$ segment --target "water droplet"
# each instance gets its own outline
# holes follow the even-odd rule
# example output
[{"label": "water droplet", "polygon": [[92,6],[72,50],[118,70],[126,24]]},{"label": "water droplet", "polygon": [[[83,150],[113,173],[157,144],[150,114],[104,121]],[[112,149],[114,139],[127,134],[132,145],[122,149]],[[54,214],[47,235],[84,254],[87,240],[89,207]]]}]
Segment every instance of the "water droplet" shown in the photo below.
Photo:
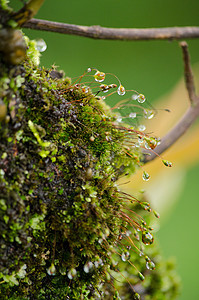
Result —
[{"label": "water droplet", "polygon": [[141,298],[139,294],[137,293],[135,293],[133,297],[134,297],[134,300],[140,300]]},{"label": "water droplet", "polygon": [[144,131],[146,128],[146,126],[144,125],[139,125],[138,128],[139,131]]},{"label": "water droplet", "polygon": [[152,234],[148,231],[143,231],[142,234],[142,242],[146,245],[148,245],[152,244],[154,239]]},{"label": "water droplet", "polygon": [[53,276],[56,274],[56,269],[54,264],[52,263],[51,265],[47,270],[48,275]]},{"label": "water droplet", "polygon": [[87,72],[91,72],[92,70],[93,69],[89,68],[88,67]]},{"label": "water droplet", "polygon": [[133,112],[129,114],[129,117],[133,119],[137,117],[135,116],[138,115],[134,112]]},{"label": "water droplet", "polygon": [[155,140],[157,141],[157,145],[160,145],[161,144],[161,140],[162,139],[158,138]]},{"label": "water droplet", "polygon": [[122,261],[126,261],[130,259],[130,254],[127,250],[126,252],[123,252],[121,256]]},{"label": "water droplet", "polygon": [[104,100],[107,98],[104,96],[102,96],[101,99]]},{"label": "water droplet", "polygon": [[124,238],[123,234],[120,234],[118,238],[120,240],[122,240]]},{"label": "water droplet", "polygon": [[93,263],[92,262],[88,262],[84,265],[83,269],[85,273],[89,273],[93,267]]},{"label": "water droplet", "polygon": [[95,80],[95,81],[99,82],[103,82],[105,78],[105,73],[103,72],[97,71],[94,76]]},{"label": "water droplet", "polygon": [[120,123],[120,121],[121,123],[123,118],[120,116],[119,116],[116,121]]},{"label": "water droplet", "polygon": [[155,149],[157,145],[157,140],[155,138],[151,138],[145,137],[146,144],[145,142],[145,148],[150,149]]},{"label": "water droplet", "polygon": [[140,103],[144,103],[146,99],[144,95],[143,94],[139,94],[137,98],[137,101]]},{"label": "water droplet", "polygon": [[67,274],[68,278],[71,279],[72,279],[76,276],[77,272],[75,268],[71,268]]},{"label": "water droplet", "polygon": [[116,88],[118,86],[115,84],[110,84],[109,87],[112,88]]},{"label": "water droplet", "polygon": [[108,92],[109,88],[109,86],[105,84],[101,84],[103,85],[100,85],[101,90],[104,92]]},{"label": "water droplet", "polygon": [[118,95],[119,95],[123,96],[126,92],[124,87],[120,84],[120,86],[119,86],[117,91]]},{"label": "water droplet", "polygon": [[138,272],[138,274],[139,278],[143,281],[145,279],[144,275],[140,272]]},{"label": "water droplet", "polygon": [[145,108],[144,113],[145,118],[150,119],[152,119],[154,116],[154,112],[155,111],[146,109]]},{"label": "water droplet", "polygon": [[160,218],[160,217],[159,213],[154,210],[153,211],[153,212],[156,218]]},{"label": "water droplet", "polygon": [[138,141],[137,141],[140,146],[144,141],[144,138],[139,136],[138,139]]},{"label": "water droplet", "polygon": [[138,95],[137,94],[133,94],[131,97],[132,100],[136,101],[138,99]]},{"label": "water droplet", "polygon": [[150,151],[151,148],[147,142],[145,142],[145,145],[144,145],[146,149],[149,149]]},{"label": "water droplet", "polygon": [[146,262],[146,268],[150,270],[154,270],[155,268],[155,263],[152,261],[150,260]]},{"label": "water droplet", "polygon": [[37,40],[36,41],[36,47],[39,52],[44,52],[47,48],[47,46],[44,40],[43,39],[39,39]]},{"label": "water droplet", "polygon": [[166,160],[162,160],[163,164],[168,167],[172,167],[172,163],[170,161]]},{"label": "water droplet", "polygon": [[145,171],[144,170],[142,177],[144,181],[148,181],[150,179],[150,175]]},{"label": "water droplet", "polygon": [[129,230],[127,230],[125,234],[126,234],[127,237],[130,236],[132,232]]},{"label": "water droplet", "polygon": [[101,265],[102,267],[103,263],[102,259],[99,258],[98,260],[94,262],[95,267],[97,268]]},{"label": "water droplet", "polygon": [[90,139],[91,142],[94,142],[95,138],[94,136],[91,136]]}]

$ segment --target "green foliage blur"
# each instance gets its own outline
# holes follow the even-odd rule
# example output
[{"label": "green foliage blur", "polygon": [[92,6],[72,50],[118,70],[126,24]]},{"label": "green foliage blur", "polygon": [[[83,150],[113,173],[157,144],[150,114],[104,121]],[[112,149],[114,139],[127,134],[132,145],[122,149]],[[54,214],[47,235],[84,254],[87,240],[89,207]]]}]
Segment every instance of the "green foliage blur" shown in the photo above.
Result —
[{"label": "green foliage blur", "polygon": [[[41,59],[41,64],[47,67],[53,64],[57,65],[65,72],[67,76],[74,77],[81,75],[89,67],[93,67],[105,72],[110,72],[116,74],[127,89],[135,89],[144,94],[152,102],[171,90],[183,74],[183,64],[181,51],[177,41],[142,41],[132,42],[95,40],[79,37],[38,31],[24,30],[30,38],[43,38],[46,42],[48,47]],[[87,0],[82,1],[78,0],[70,1],[66,0],[46,0],[36,17],[49,20],[81,25],[99,25],[107,27],[133,27],[137,28],[183,26],[199,26],[199,20],[198,16],[199,6],[199,0],[169,0],[165,1],[157,0],[103,0],[99,1]],[[198,216],[199,203],[197,198],[198,190],[197,180],[199,171],[199,167],[195,166],[187,174],[187,180],[180,198],[174,209],[161,228],[158,234],[163,253],[166,257],[171,256],[176,256],[179,273],[182,279],[183,290],[179,300],[194,299],[199,299],[197,268],[198,252],[199,243],[197,238]],[[199,39],[188,41],[192,64],[199,62]],[[11,5],[19,8],[23,4],[18,0],[11,0]],[[111,104],[111,100],[107,100],[107,104]]]}]

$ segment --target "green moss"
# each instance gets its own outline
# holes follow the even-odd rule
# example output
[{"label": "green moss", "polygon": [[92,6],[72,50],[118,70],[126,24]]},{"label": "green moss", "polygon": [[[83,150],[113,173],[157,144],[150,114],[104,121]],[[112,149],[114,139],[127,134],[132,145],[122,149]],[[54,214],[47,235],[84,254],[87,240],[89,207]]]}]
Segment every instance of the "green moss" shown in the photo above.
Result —
[{"label": "green moss", "polygon": [[[122,211],[127,201],[134,203],[131,210],[137,213],[145,204],[140,205],[138,200],[119,191],[116,183],[119,177],[127,173],[133,173],[140,165],[140,148],[127,145],[129,139],[137,141],[142,134],[127,127],[121,127],[117,122],[117,118],[103,100],[99,100],[83,82],[82,76],[81,81],[73,83],[54,67],[49,70],[38,67],[39,53],[36,49],[36,43],[25,38],[28,50],[23,63],[10,64],[2,51],[0,59],[0,72],[1,76],[0,97],[7,109],[5,117],[1,119],[0,134],[0,218],[1,242],[0,255],[2,259],[0,263],[0,299],[81,299],[99,299],[98,294],[104,299],[120,299],[118,293],[111,287],[114,283],[120,294],[127,290],[126,294],[130,299],[134,298],[137,285],[141,285],[137,272],[128,261],[129,246],[127,242],[124,255],[123,239],[128,237],[127,232],[131,230],[131,237],[136,247],[143,248],[142,242],[137,242],[135,236],[143,235],[151,231],[150,227],[137,215],[128,216]],[[137,264],[140,272],[146,273],[143,289],[152,291],[152,275],[148,276],[142,258],[137,254],[132,255],[133,264]],[[114,279],[113,274],[119,274],[129,272],[128,281],[134,286],[135,290],[129,289],[124,282],[122,288]],[[161,292],[160,275],[157,271],[156,286],[153,293]],[[169,278],[169,283],[172,287],[173,279]],[[152,237],[148,233],[147,242]],[[169,297],[164,299],[173,299],[170,292]],[[127,261],[121,263],[121,259]]]}]

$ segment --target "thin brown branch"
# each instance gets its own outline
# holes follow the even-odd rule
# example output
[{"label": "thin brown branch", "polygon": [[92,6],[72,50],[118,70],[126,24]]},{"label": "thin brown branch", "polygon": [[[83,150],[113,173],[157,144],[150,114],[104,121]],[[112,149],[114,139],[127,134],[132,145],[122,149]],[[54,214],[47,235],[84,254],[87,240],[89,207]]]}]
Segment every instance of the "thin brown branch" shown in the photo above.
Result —
[{"label": "thin brown branch", "polygon": [[191,106],[185,113],[184,115],[178,123],[163,137],[160,145],[155,149],[155,153],[148,155],[150,152],[146,150],[143,153],[145,154],[144,158],[144,162],[146,163],[150,161],[151,161],[157,157],[156,152],[159,156],[162,153],[175,143],[187,130],[195,121],[199,116],[199,98],[195,93],[194,79],[190,63],[190,56],[188,51],[188,47],[187,43],[183,41],[183,42],[180,43],[181,48],[182,48],[184,64],[184,72],[185,82],[188,93]]},{"label": "thin brown branch", "polygon": [[195,93],[195,88],[193,75],[190,63],[190,56],[188,50],[188,46],[186,42],[184,41],[180,43],[181,48],[182,48],[184,64],[184,74],[186,87],[189,95],[189,100],[190,98],[191,105],[193,105],[197,104],[198,99]]},{"label": "thin brown branch", "polygon": [[157,28],[138,29],[136,28],[109,28],[98,26],[82,26],[78,25],[55,22],[44,20],[36,19],[32,19],[24,24],[23,27],[33,29],[60,33],[64,34],[77,35],[90,38],[97,39],[122,40],[174,40],[172,39],[178,40],[188,38],[199,38],[199,27],[179,27]]},{"label": "thin brown branch", "polygon": [[157,157],[156,153],[160,155],[162,153],[174,144],[187,130],[194,122],[199,116],[199,101],[197,105],[197,106],[189,108],[179,122],[172,128],[170,132],[169,132],[162,138],[161,143],[160,145],[155,148],[155,152],[150,155],[145,154],[150,153],[148,150],[144,151],[145,156],[144,161],[146,163],[153,160]]},{"label": "thin brown branch", "polygon": [[45,0],[30,0],[26,3],[25,3],[23,7],[17,12],[13,14],[13,17],[16,22],[17,22],[20,27],[25,23],[35,16],[38,11],[42,5]]}]

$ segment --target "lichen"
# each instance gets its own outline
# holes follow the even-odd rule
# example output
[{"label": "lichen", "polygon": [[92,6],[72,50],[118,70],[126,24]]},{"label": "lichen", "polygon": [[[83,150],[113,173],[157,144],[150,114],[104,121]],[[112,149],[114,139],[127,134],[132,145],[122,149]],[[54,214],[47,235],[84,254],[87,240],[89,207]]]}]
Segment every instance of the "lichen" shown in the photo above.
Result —
[{"label": "lichen", "polygon": [[[40,68],[38,63],[39,56],[35,42],[25,38],[27,50],[25,60],[21,51],[22,58],[15,54],[16,49],[13,38],[9,58],[0,47],[0,99],[4,112],[0,119],[0,228],[1,232],[0,263],[0,299],[120,299],[119,292],[127,294],[124,299],[138,299],[138,294],[141,284],[139,277],[143,278],[145,274],[149,278],[142,287],[147,295],[149,290],[152,295],[161,294],[162,285],[158,283],[162,274],[151,275],[153,271],[146,270],[144,258],[139,256],[143,246],[141,240],[146,244],[151,244],[153,240],[151,229],[141,217],[140,209],[150,210],[148,204],[120,191],[117,185],[118,178],[128,173],[133,173],[140,166],[141,152],[135,142],[141,138],[149,139],[143,133],[126,126],[121,126],[117,121],[117,116],[82,80],[85,74],[79,77],[79,81],[73,83],[53,66],[51,69]],[[113,273],[128,279],[122,286],[118,284]],[[127,200],[131,205],[132,215],[122,212]],[[3,44],[10,42],[10,29],[6,29]],[[101,81],[105,73],[98,71],[97,81]],[[172,278],[168,280],[171,286],[176,279]],[[24,45],[24,37],[20,34],[21,44]],[[129,138],[133,141],[130,146],[126,144]],[[169,292],[169,298],[152,298],[155,299],[173,299]],[[151,256],[156,255],[156,250],[151,250]],[[6,26],[9,25],[6,11]],[[18,57],[14,61],[10,57]],[[134,250],[130,250],[129,242]],[[135,249],[138,254],[132,254]],[[157,284],[154,288],[154,280]],[[96,79],[96,74],[92,77]],[[135,263],[138,267],[134,268]]]}]

